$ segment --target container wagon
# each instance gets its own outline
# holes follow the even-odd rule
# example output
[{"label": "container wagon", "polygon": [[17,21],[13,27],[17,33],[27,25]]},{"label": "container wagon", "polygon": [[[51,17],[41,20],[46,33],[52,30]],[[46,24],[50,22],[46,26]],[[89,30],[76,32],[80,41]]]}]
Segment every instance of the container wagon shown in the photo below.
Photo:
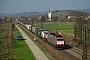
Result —
[{"label": "container wagon", "polygon": [[41,31],[41,38],[45,38],[45,34],[48,34],[48,31],[44,30],[46,31]]},{"label": "container wagon", "polygon": [[26,27],[29,31],[29,26],[32,26],[27,24],[26,23]]},{"label": "container wagon", "polygon": [[42,31],[47,31],[44,29],[38,29],[38,36],[41,38],[42,35],[41,34]]}]

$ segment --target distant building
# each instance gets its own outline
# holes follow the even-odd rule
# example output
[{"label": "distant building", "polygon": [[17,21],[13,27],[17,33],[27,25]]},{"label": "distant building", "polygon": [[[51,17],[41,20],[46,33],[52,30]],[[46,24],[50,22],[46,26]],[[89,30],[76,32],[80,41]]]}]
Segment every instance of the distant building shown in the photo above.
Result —
[{"label": "distant building", "polygon": [[41,20],[41,16],[37,16],[38,21],[40,18]]},{"label": "distant building", "polygon": [[48,12],[48,18],[50,22],[51,20],[51,13],[50,8]]},{"label": "distant building", "polygon": [[88,16],[88,19],[90,19],[90,16]]},{"label": "distant building", "polygon": [[4,23],[4,18],[0,18],[0,23]]},{"label": "distant building", "polygon": [[68,16],[68,20],[69,19],[75,20],[76,18],[76,16]]}]

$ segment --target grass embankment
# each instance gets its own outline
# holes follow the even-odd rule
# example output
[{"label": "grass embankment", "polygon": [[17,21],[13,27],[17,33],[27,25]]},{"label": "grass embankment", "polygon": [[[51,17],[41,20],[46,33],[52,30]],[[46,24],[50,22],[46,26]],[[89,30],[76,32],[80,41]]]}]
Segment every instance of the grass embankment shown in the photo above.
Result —
[{"label": "grass embankment", "polygon": [[[19,40],[15,40],[15,47],[14,51],[15,55],[15,60],[36,60],[33,54],[29,48],[24,40],[20,40],[19,42]],[[18,30],[15,35],[15,39],[19,33],[20,34],[21,34]]]}]

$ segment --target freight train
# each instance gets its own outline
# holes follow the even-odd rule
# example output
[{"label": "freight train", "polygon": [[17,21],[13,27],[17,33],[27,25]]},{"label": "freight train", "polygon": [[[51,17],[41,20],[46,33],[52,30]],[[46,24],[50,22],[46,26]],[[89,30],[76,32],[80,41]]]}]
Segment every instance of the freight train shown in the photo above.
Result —
[{"label": "freight train", "polygon": [[49,32],[48,30],[37,27],[33,26],[29,24],[25,24],[21,23],[19,24],[21,25],[31,32],[35,34],[39,37],[43,39],[42,40],[46,41],[44,42],[48,42],[48,43],[56,48],[64,48],[65,42],[63,36],[60,35],[60,34]]}]

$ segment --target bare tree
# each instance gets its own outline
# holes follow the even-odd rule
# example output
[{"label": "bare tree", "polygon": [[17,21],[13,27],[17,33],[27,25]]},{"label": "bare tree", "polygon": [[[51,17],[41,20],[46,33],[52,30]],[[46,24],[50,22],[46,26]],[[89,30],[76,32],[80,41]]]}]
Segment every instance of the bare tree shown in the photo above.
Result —
[{"label": "bare tree", "polygon": [[83,31],[84,19],[84,12],[78,12],[76,15],[77,19],[76,17],[75,22],[74,29],[75,39],[78,39],[80,43],[81,40],[82,42],[82,35]]}]

